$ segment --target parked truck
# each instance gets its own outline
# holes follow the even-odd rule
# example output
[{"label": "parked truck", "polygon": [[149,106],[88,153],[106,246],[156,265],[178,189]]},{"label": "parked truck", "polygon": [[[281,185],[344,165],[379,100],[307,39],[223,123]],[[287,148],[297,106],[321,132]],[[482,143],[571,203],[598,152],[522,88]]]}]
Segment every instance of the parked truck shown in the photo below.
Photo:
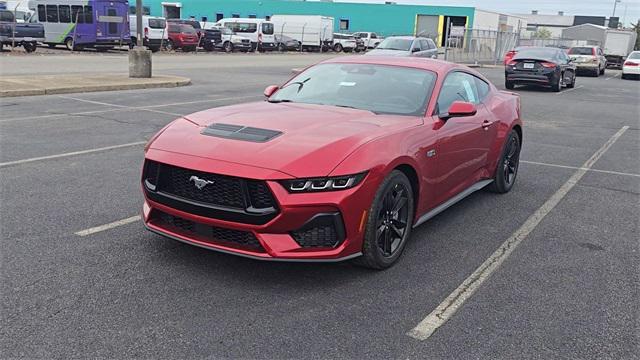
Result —
[{"label": "parked truck", "polygon": [[288,37],[300,42],[303,50],[312,51],[327,51],[333,48],[334,18],[318,15],[272,15],[270,20],[274,25],[275,34],[281,37]]},{"label": "parked truck", "polygon": [[8,45],[11,46],[23,46],[26,52],[31,52],[35,51],[39,42],[43,42],[45,39],[44,25],[29,21],[22,23],[18,23],[15,18],[14,13],[8,10],[0,10],[0,42],[2,46]]},{"label": "parked truck", "polygon": [[607,29],[606,33],[605,42],[603,48],[608,67],[613,67],[621,69],[627,56],[633,51],[637,35],[635,31],[628,31]]}]

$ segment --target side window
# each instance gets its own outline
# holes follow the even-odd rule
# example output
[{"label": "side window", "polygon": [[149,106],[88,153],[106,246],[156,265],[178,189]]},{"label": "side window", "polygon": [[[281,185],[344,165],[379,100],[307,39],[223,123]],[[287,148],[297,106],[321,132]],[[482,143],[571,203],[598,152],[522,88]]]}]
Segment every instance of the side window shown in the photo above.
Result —
[{"label": "side window", "polygon": [[429,49],[436,49],[436,47],[435,42],[431,39],[427,39],[427,43],[429,44]]},{"label": "side window", "polygon": [[484,101],[490,90],[490,86],[484,81],[479,78],[475,77],[474,77],[477,89],[478,98],[479,102]]},{"label": "side window", "polygon": [[376,39],[377,38],[377,34],[373,33],[372,32],[370,37],[373,39]]},{"label": "side window", "polygon": [[44,5],[39,5],[37,6],[38,18],[39,22],[45,22],[47,21],[45,7]]},{"label": "side window", "polygon": [[417,39],[413,41],[412,48],[413,50],[411,51],[422,51],[422,49],[419,39],[418,41]]},{"label": "side window", "polygon": [[59,22],[62,23],[69,23],[71,22],[70,17],[70,7],[67,5],[59,5],[58,10],[59,8]]},{"label": "side window", "polygon": [[84,23],[83,7],[79,5],[72,5],[71,8],[71,22],[74,23]]},{"label": "side window", "polygon": [[58,22],[58,9],[57,5],[46,5],[46,16],[47,22],[51,22],[56,23]]},{"label": "side window", "polygon": [[84,7],[85,23],[93,23],[93,11],[92,6],[86,6]]},{"label": "side window", "polygon": [[455,72],[449,73],[443,83],[437,102],[437,109],[440,114],[447,113],[452,103],[456,101],[462,101],[474,103],[476,104],[480,102],[478,95],[477,87],[475,77],[463,72],[457,71]]}]

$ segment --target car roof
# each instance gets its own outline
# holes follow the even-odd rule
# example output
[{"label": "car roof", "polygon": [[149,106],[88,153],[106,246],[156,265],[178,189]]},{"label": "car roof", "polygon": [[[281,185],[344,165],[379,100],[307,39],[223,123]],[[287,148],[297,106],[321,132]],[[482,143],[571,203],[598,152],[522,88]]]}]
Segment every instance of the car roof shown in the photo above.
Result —
[{"label": "car roof", "polygon": [[438,73],[445,73],[455,68],[470,70],[470,69],[464,66],[441,60],[415,57],[403,57],[381,56],[372,55],[370,56],[342,56],[326,60],[320,63],[344,63],[363,64],[396,66],[429,70]]},{"label": "car roof", "polygon": [[411,36],[390,36],[385,39],[404,39],[411,40],[416,39],[421,37]]}]

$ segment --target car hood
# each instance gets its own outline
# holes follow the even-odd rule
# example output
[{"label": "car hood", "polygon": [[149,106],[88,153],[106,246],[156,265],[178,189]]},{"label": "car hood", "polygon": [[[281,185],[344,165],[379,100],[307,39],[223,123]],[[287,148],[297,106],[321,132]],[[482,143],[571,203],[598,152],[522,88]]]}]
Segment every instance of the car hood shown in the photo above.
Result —
[{"label": "car hood", "polygon": [[368,52],[367,51],[367,55],[386,56],[390,56],[407,57],[411,55],[408,51],[400,50],[375,49],[374,49]]},{"label": "car hood", "polygon": [[[374,139],[404,129],[417,126],[423,123],[423,119],[419,117],[390,115],[377,115],[368,111],[329,106],[293,103],[276,103],[261,102],[217,108],[195,113],[176,120],[159,135],[150,146],[154,149],[184,154],[274,170],[296,177],[327,176],[343,160],[361,145]],[[265,142],[233,139],[202,134],[211,124],[223,124],[257,128],[280,133]],[[358,171],[368,169],[354,169]]]}]

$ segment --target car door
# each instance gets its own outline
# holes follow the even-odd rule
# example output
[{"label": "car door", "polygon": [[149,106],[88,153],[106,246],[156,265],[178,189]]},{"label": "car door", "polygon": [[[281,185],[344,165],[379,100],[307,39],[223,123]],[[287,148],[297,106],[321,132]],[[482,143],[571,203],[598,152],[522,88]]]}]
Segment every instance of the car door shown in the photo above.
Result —
[{"label": "car door", "polygon": [[[486,175],[486,168],[489,152],[497,134],[497,125],[493,116],[482,102],[490,95],[490,87],[482,80],[468,73],[461,71],[453,71],[447,75],[439,92],[437,103],[437,112],[434,116],[436,121],[445,121],[438,130],[439,134],[435,153],[437,166],[436,203],[441,203],[470,186]],[[454,101],[464,101],[476,104],[477,110],[476,115],[461,117],[455,117],[444,120],[440,120],[439,114],[446,114],[450,106]],[[480,92],[477,81],[482,81]]]},{"label": "car door", "polygon": [[421,53],[422,51],[421,45],[419,40],[418,39],[414,39],[409,52],[409,56],[420,57],[422,57]]}]

